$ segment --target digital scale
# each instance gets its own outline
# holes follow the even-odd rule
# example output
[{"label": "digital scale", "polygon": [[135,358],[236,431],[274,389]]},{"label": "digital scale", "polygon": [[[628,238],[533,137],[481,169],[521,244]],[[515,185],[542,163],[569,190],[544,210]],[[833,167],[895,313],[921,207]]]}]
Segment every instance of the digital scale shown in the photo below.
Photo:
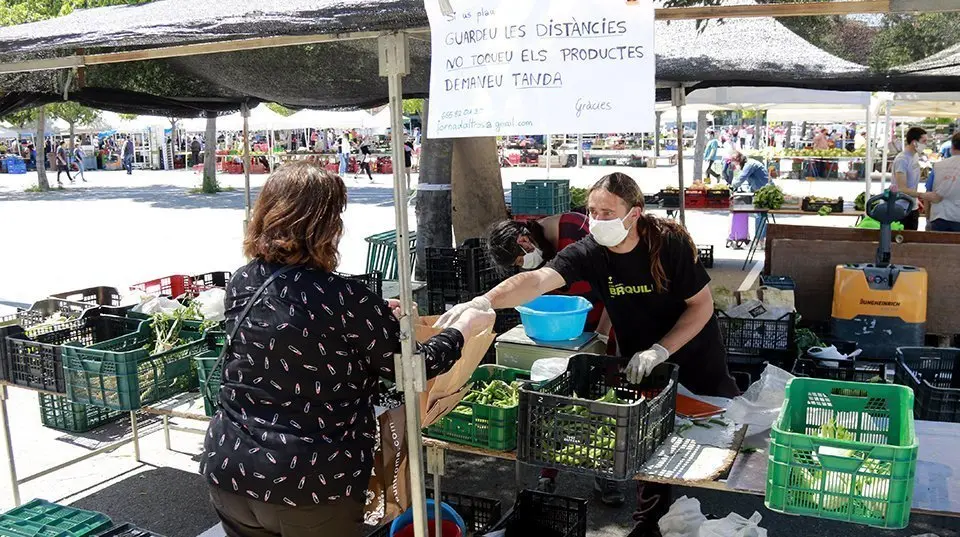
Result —
[{"label": "digital scale", "polygon": [[591,354],[605,354],[607,344],[594,332],[585,332],[573,340],[561,341],[545,341],[533,340],[526,335],[522,325],[518,325],[505,333],[497,337],[495,345],[497,365],[529,371],[536,360],[548,358],[567,358],[576,354],[586,353]]}]

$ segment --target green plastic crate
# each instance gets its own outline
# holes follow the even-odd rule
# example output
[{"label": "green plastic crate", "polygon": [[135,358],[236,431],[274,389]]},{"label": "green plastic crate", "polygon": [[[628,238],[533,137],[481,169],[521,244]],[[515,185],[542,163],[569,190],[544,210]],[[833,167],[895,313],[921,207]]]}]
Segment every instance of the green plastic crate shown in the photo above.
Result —
[{"label": "green plastic crate", "polygon": [[[796,377],[787,384],[785,402],[772,428],[765,500],[766,507],[777,512],[850,522],[888,529],[899,529],[908,526],[914,486],[918,448],[913,415],[913,393],[909,388],[895,385],[848,382]],[[854,441],[820,437],[821,426],[832,421],[854,435]]]},{"label": "green plastic crate", "polygon": [[530,180],[523,182],[512,182],[511,187],[511,211],[513,215],[548,216],[570,211],[570,191],[569,180]]},{"label": "green plastic crate", "polygon": [[101,513],[63,506],[39,499],[35,499],[0,515],[0,536],[5,537],[86,537],[111,527],[113,523],[110,518]]},{"label": "green plastic crate", "polygon": [[47,427],[58,430],[74,433],[81,433],[89,431],[107,423],[113,422],[125,414],[124,413],[90,405],[70,403],[66,397],[39,393],[39,404],[42,424]]},{"label": "green plastic crate", "polygon": [[[205,413],[208,417],[212,417],[216,411],[216,405],[213,398],[209,395],[217,393],[221,384],[221,371],[213,369],[219,357],[220,350],[210,350],[198,356],[194,357],[198,376],[199,385],[204,402]],[[210,382],[209,391],[205,389],[208,377]]]},{"label": "green plastic crate", "polygon": [[[371,273],[376,271],[380,272],[384,280],[396,280],[398,276],[398,251],[396,237],[396,230],[376,234],[365,238],[368,246],[366,273]],[[410,259],[411,267],[415,266],[416,258],[416,231],[409,231],[409,237]]]},{"label": "green plastic crate", "polygon": [[210,349],[209,339],[205,333],[182,330],[179,336],[187,342],[165,352],[150,357],[147,348],[154,340],[150,321],[143,321],[136,332],[84,348],[64,344],[62,356],[68,399],[74,403],[92,405],[118,410],[137,410],[143,406],[197,388],[198,382],[193,357]]},{"label": "green plastic crate", "polygon": [[[471,402],[461,402],[457,408],[463,407],[472,408],[472,415],[457,414],[456,408],[425,430],[427,436],[460,444],[499,451],[510,451],[516,449],[517,437],[517,417],[518,407],[503,408]],[[529,380],[530,372],[494,365],[480,365],[470,378],[470,382],[501,380],[508,383],[518,380]]]}]

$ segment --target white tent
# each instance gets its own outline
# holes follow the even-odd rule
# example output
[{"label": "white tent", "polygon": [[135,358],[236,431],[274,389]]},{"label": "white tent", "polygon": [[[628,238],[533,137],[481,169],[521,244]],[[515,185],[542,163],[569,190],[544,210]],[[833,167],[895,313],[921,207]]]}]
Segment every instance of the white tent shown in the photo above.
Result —
[{"label": "white tent", "polygon": [[170,123],[167,118],[159,116],[137,116],[131,119],[123,119],[120,115],[113,112],[106,111],[101,114],[101,118],[104,123],[109,126],[109,130],[115,130],[129,133],[146,131],[155,128],[170,128]]},{"label": "white tent", "polygon": [[885,94],[886,99],[892,116],[907,116],[924,118],[929,117],[960,117],[960,93],[937,92],[929,93],[907,93]]},{"label": "white tent", "polygon": [[0,138],[19,138],[19,133],[15,130],[0,124]]},{"label": "white tent", "polygon": [[[249,129],[252,131],[264,131],[282,129],[282,125],[286,118],[275,112],[265,105],[261,105],[250,110],[249,120]],[[241,113],[237,112],[217,119],[217,130],[243,131],[243,118]]]},{"label": "white tent", "polygon": [[[320,129],[324,128],[345,129],[373,128],[375,121],[373,116],[364,111],[333,111],[304,109],[288,117],[284,118],[279,129],[300,129],[311,128]],[[387,119],[389,120],[389,113]]]}]

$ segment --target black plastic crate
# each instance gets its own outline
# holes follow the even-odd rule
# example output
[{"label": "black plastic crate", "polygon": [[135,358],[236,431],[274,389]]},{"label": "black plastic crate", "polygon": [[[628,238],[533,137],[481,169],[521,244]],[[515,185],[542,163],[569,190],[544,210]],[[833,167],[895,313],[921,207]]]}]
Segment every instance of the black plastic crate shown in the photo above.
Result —
[{"label": "black plastic crate", "polygon": [[440,314],[446,310],[446,305],[453,305],[468,300],[491,289],[507,276],[488,255],[485,239],[470,239],[461,246],[454,248],[440,248],[432,247],[426,248],[426,278],[429,300],[429,310],[431,314]]},{"label": "black plastic crate", "polygon": [[735,318],[731,317],[721,310],[717,310],[716,313],[721,333],[726,349],[729,353],[750,354],[756,354],[760,351],[795,351],[796,342],[795,325],[796,314],[792,311],[775,320]]},{"label": "black plastic crate", "polygon": [[[499,336],[507,332],[521,323],[520,313],[513,309],[500,309],[496,310],[496,318],[493,329],[494,333]],[[494,344],[490,346],[480,364],[496,364],[496,349]]]},{"label": "black plastic crate", "polygon": [[49,295],[52,298],[58,298],[74,302],[78,302],[89,303],[104,306],[120,306],[122,297],[118,289],[114,287],[104,286],[96,286],[94,287]]},{"label": "black plastic crate", "polygon": [[728,368],[740,388],[744,390],[743,385],[748,386],[759,379],[763,371],[769,364],[789,372],[794,372],[797,360],[797,354],[790,352],[777,352],[761,351],[755,354],[733,353],[727,353],[727,362]]},{"label": "black plastic crate", "polygon": [[225,289],[233,274],[228,271],[215,271],[202,274],[191,276],[191,286],[194,293],[198,293],[215,288],[223,288]]},{"label": "black plastic crate", "polygon": [[93,537],[164,537],[161,535],[154,532],[142,529],[130,523],[125,523],[113,527],[106,531],[92,536]]},{"label": "black plastic crate", "polygon": [[816,360],[805,358],[797,361],[794,371],[794,375],[831,380],[874,383],[886,383],[887,370],[885,363],[858,361],[838,361],[836,367],[823,365],[830,360]]},{"label": "black plastic crate", "polygon": [[914,393],[916,419],[960,423],[960,349],[946,347],[942,348],[930,347],[899,347],[897,351],[897,358],[894,383],[910,387]]},{"label": "black plastic crate", "polygon": [[505,530],[504,537],[585,537],[587,520],[587,500],[560,496],[532,490],[521,490],[515,504],[502,520],[493,527],[490,531]]},{"label": "black plastic crate", "polygon": [[382,297],[383,283],[382,275],[378,270],[373,272],[364,274],[354,275],[342,273],[334,273],[341,277],[358,282],[379,297]]},{"label": "black plastic crate", "polygon": [[698,257],[701,264],[706,268],[713,268],[714,264],[714,245],[697,245]]},{"label": "black plastic crate", "polygon": [[832,213],[837,213],[843,212],[843,206],[844,204],[842,196],[833,202],[815,201],[812,200],[808,197],[803,197],[801,204],[801,210],[807,212],[818,212],[823,207],[830,207]]},{"label": "black plastic crate", "polygon": [[[441,501],[451,506],[462,518],[467,528],[468,535],[480,536],[491,530],[493,525],[499,522],[502,516],[502,507],[499,501],[485,498],[449,492],[441,492]],[[380,526],[367,535],[367,537],[389,537],[392,520]],[[426,497],[430,499],[435,497],[434,492],[431,488],[426,488]]]},{"label": "black plastic crate", "polygon": [[761,286],[765,286],[782,290],[796,290],[795,281],[790,276],[765,275],[761,275],[760,278]]},{"label": "black plastic crate", "polygon": [[62,361],[62,344],[69,342],[83,346],[87,346],[118,337],[135,331],[141,320],[100,314],[95,310],[75,323],[69,323],[52,331],[30,337],[22,327],[10,327],[6,339],[2,344],[6,350],[3,357],[4,367],[8,374],[8,380],[14,384],[60,393],[66,393]]},{"label": "black plastic crate", "polygon": [[[525,385],[520,387],[518,446],[518,460],[525,463],[619,480],[631,479],[674,429],[678,369],[675,364],[663,363],[638,385],[628,384],[621,370],[629,359],[587,354],[571,356],[567,371],[539,387]],[[627,404],[617,404],[598,402],[611,389],[615,390],[619,398],[634,402]]]},{"label": "black plastic crate", "polygon": [[[9,315],[0,316],[0,377],[4,380],[10,380],[10,374],[7,367],[8,362],[6,340],[9,335],[27,333],[34,336],[61,329],[81,326],[85,317],[99,314],[99,307],[94,304],[69,301],[58,298],[49,298],[35,302],[29,310],[21,310]],[[57,323],[45,323],[44,321],[56,313],[64,314],[68,317]]]},{"label": "black plastic crate", "polygon": [[673,191],[661,190],[657,196],[659,200],[659,206],[662,208],[680,208],[680,197],[681,193],[678,191]]}]

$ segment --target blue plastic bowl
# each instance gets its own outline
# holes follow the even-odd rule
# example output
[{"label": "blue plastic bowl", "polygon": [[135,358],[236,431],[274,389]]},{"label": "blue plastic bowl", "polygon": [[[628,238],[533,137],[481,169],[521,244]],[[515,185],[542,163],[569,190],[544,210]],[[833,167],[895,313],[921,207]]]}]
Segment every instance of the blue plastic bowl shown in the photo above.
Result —
[{"label": "blue plastic bowl", "polygon": [[516,307],[521,316],[521,321],[526,335],[533,339],[545,341],[565,341],[575,339],[583,333],[588,313],[592,308],[592,304],[584,298],[577,296],[547,295],[538,298],[522,306]]},{"label": "blue plastic bowl", "polygon": [[[441,514],[442,520],[454,521],[461,530],[461,535],[466,535],[466,526],[464,521],[460,515],[448,504],[441,502]],[[412,508],[406,511],[395,519],[391,525],[390,532],[390,536],[392,537],[399,532],[405,527],[413,523],[413,513]],[[427,498],[427,508],[428,520],[434,520],[434,500]]]}]

